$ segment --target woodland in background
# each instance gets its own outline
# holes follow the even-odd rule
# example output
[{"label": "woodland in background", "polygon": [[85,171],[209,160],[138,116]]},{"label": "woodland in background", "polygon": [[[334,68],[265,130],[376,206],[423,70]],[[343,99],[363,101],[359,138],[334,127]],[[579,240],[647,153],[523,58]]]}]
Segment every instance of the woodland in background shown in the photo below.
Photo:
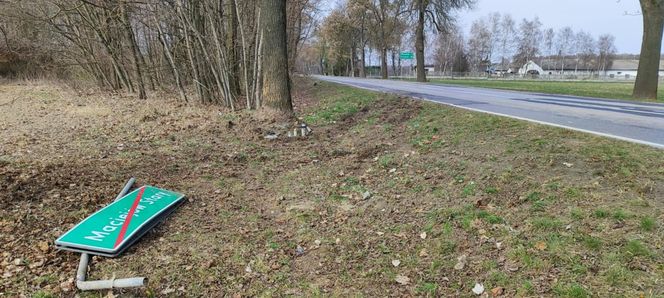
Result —
[{"label": "woodland in background", "polygon": [[[616,54],[615,37],[610,34],[603,34],[596,38],[583,30],[575,32],[570,26],[559,29],[546,28],[537,17],[516,21],[511,15],[494,13],[472,23],[469,36],[465,36],[455,22],[456,12],[471,8],[477,4],[477,0],[346,0],[323,20],[315,39],[305,51],[303,65],[306,70],[323,74],[367,77],[367,50],[371,57],[374,50],[379,54],[380,78],[387,79],[391,67],[392,74],[398,75],[402,63],[398,53],[415,49],[417,78],[421,83],[426,81],[425,63],[434,64],[445,73],[468,72],[478,74],[500,68],[503,72],[509,69],[517,70],[531,59],[551,71],[575,69],[599,72],[610,67]],[[664,0],[640,0],[645,27],[639,74],[634,92],[635,98],[656,98],[657,94],[659,64],[664,20]]]},{"label": "woodland in background", "polygon": [[[545,29],[538,18],[524,19],[518,23],[509,15],[493,14],[474,22],[467,39],[456,26],[456,12],[476,6],[477,0],[342,0],[318,27],[319,5],[327,3],[321,0],[159,0],[142,1],[122,0],[0,0],[0,72],[30,77],[53,73],[61,77],[91,79],[104,89],[136,93],[143,99],[151,90],[176,89],[182,101],[197,100],[204,103],[223,104],[235,110],[239,106],[255,109],[263,104],[264,82],[276,82],[264,79],[265,67],[276,67],[271,63],[279,60],[266,57],[281,53],[273,42],[265,42],[265,31],[273,27],[261,23],[267,19],[259,7],[285,1],[286,9],[288,71],[367,77],[367,53],[377,52],[380,63],[380,77],[387,80],[391,61],[392,74],[401,68],[400,51],[415,48],[418,81],[426,81],[425,55],[445,71],[483,73],[498,63],[501,69],[518,68],[532,59],[549,70],[568,69],[603,70],[610,66],[616,52],[613,35],[607,34],[595,38],[582,30],[577,32],[568,27],[559,30]],[[635,98],[657,98],[658,70],[664,26],[664,0],[640,0],[645,27],[639,72],[634,91]],[[74,83],[87,80],[67,80]],[[426,49],[433,44],[436,50]]]},{"label": "woodland in background", "polygon": [[[182,101],[196,100],[203,103],[222,104],[232,109],[240,107],[255,109],[261,106],[263,74],[262,53],[270,54],[269,50],[262,52],[266,46],[260,20],[268,18],[261,14],[261,0],[192,0],[138,1],[112,0],[42,0],[0,1],[0,72],[22,76],[27,78],[51,75],[64,79],[91,79],[104,90],[123,91],[137,94],[144,99],[147,93],[157,90],[176,90]],[[288,0],[286,21],[289,65],[294,65],[298,50],[313,28],[319,0]]]},{"label": "woodland in background", "polygon": [[[614,35],[604,34],[597,38],[582,30],[575,32],[570,26],[557,30],[545,28],[538,18],[524,19],[518,23],[510,14],[493,13],[472,22],[469,36],[465,36],[461,29],[451,19],[439,30],[434,27],[426,31],[428,35],[432,35],[427,65],[435,65],[443,74],[462,73],[483,74],[491,68],[506,70],[510,68],[517,70],[531,59],[544,68],[552,70],[571,69],[588,70],[598,72],[608,69],[617,54]],[[383,64],[389,64],[386,68],[396,75],[403,62],[399,57],[399,53],[415,48],[420,51],[413,43],[417,43],[417,27],[408,25],[406,21],[398,22],[390,37],[384,42],[380,42],[381,36],[367,33],[367,29],[377,26],[370,21],[356,22],[367,17],[360,13],[358,19],[357,4],[353,1],[348,1],[346,6],[336,9],[321,23],[321,30],[314,36],[318,37],[309,50],[314,54],[306,57],[315,61],[309,61],[309,68],[319,72],[340,75],[365,77],[367,72],[362,69],[366,62],[363,45],[370,47],[383,43],[388,46],[385,53],[379,52]]]}]

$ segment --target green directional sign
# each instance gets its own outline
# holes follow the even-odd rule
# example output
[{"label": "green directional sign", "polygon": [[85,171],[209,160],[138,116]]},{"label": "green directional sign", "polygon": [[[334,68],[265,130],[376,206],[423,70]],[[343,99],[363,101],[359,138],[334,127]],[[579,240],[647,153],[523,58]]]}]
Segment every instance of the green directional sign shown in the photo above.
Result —
[{"label": "green directional sign", "polygon": [[83,251],[99,252],[103,254],[115,254],[124,249],[144,233],[146,227],[154,225],[156,220],[166,211],[170,210],[185,197],[181,194],[149,186],[145,186],[137,189],[93,214],[87,218],[56,240],[56,245],[64,249]]},{"label": "green directional sign", "polygon": [[414,59],[414,53],[412,52],[401,52],[400,55],[400,59],[405,60],[410,60]]}]

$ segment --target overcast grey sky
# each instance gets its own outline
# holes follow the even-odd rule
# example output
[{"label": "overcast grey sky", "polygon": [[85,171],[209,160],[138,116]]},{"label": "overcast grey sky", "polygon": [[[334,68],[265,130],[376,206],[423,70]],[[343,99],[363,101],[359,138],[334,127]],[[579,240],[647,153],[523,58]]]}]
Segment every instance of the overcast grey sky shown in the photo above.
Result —
[{"label": "overcast grey sky", "polygon": [[[639,0],[504,0],[479,0],[474,10],[461,12],[458,17],[460,24],[467,33],[472,22],[493,12],[510,13],[518,23],[524,18],[531,18],[538,15],[545,28],[553,28],[557,30],[565,26],[571,26],[576,31],[583,29],[596,37],[607,32],[616,36],[616,45],[620,53],[632,53],[639,54],[642,36],[642,17],[638,15],[629,15],[640,11]],[[341,0],[327,1],[327,7],[331,9]]]},{"label": "overcast grey sky", "polygon": [[616,45],[619,53],[640,53],[642,34],[642,17],[633,13],[640,11],[639,0],[633,0],[500,0],[478,0],[475,10],[459,13],[459,23],[467,31],[474,20],[483,17],[493,12],[510,13],[519,23],[521,19],[538,16],[543,24],[544,28],[552,28],[557,29],[570,25],[575,31],[584,30],[596,37],[605,33],[613,34],[616,38]]}]

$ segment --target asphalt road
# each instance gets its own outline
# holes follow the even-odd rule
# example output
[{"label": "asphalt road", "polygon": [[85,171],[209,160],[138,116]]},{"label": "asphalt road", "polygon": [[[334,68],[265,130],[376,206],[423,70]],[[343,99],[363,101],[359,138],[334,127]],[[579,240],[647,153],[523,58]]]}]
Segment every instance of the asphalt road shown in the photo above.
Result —
[{"label": "asphalt road", "polygon": [[399,81],[342,77],[315,76],[317,79],[370,90],[397,94],[471,110],[580,131],[593,134],[656,147],[664,149],[664,104],[629,102],[631,101],[601,99],[561,95],[556,95],[467,87]]}]

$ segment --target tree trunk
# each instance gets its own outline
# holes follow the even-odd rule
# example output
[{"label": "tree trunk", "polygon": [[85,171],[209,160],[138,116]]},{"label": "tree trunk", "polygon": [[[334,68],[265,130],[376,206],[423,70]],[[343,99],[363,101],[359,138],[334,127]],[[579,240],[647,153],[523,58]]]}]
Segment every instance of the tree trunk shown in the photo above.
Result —
[{"label": "tree trunk", "polygon": [[416,41],[415,45],[416,51],[416,60],[417,82],[426,82],[425,57],[424,59],[425,38],[424,34],[425,16],[425,0],[417,0],[418,22],[416,30]]},{"label": "tree trunk", "polygon": [[360,45],[361,55],[360,60],[361,58],[360,64],[361,62],[359,75],[362,79],[367,77],[366,72],[366,55],[365,51],[366,47],[365,28],[365,17],[363,14],[362,19],[361,27],[360,40]]},{"label": "tree trunk", "polygon": [[360,69],[359,68],[360,73],[359,74],[361,78],[366,78],[366,58],[365,49],[363,45],[360,50],[361,50],[361,54]]},{"label": "tree trunk", "polygon": [[133,30],[130,21],[127,10],[126,3],[123,1],[121,7],[124,20],[123,20],[132,51],[134,63],[136,68],[136,74],[138,82],[139,94],[139,99],[147,99],[147,97],[144,83],[142,71],[141,60],[140,56],[142,55],[139,51]]},{"label": "tree trunk", "polygon": [[[228,52],[226,56],[230,63],[231,70],[230,73],[230,80],[229,85],[233,94],[237,94],[241,93],[240,83],[241,73],[239,60],[243,59],[238,52],[238,32],[240,25],[238,20],[236,2],[232,0],[228,2],[230,6],[229,12],[230,16],[228,20],[229,25],[227,42]],[[221,16],[223,19],[223,12]]]},{"label": "tree trunk", "polygon": [[293,111],[290,89],[290,83],[288,61],[286,20],[286,0],[261,0],[261,14],[262,28],[264,31],[264,42],[270,47],[264,49],[262,60],[264,77],[263,82],[263,99],[264,105],[263,110],[270,110],[278,112],[285,116],[289,117]]},{"label": "tree trunk", "polygon": [[381,78],[384,79],[388,79],[388,72],[387,53],[387,47],[382,47],[381,50]]},{"label": "tree trunk", "polygon": [[664,30],[664,0],[641,0],[644,24],[644,33],[637,77],[633,93],[633,97],[637,99],[656,99],[658,91],[660,60],[663,34]]},{"label": "tree trunk", "polygon": [[355,48],[353,47],[351,47],[350,52],[350,61],[351,71],[350,75],[351,77],[355,77],[355,73],[356,68],[355,63]]},{"label": "tree trunk", "polygon": [[391,51],[391,56],[392,68],[393,76],[398,76],[397,70],[396,59],[396,51],[394,50]]}]

